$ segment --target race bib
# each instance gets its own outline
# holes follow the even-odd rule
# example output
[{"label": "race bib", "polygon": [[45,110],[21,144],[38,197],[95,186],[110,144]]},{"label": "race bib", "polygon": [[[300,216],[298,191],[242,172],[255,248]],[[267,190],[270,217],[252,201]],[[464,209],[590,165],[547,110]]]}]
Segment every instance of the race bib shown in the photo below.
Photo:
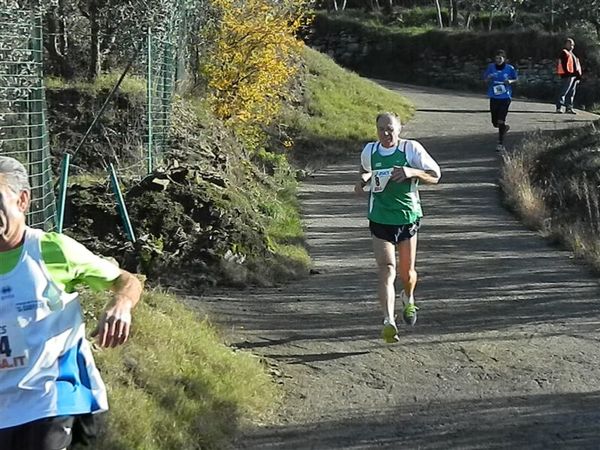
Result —
[{"label": "race bib", "polygon": [[8,370],[23,368],[28,366],[29,351],[26,345],[25,336],[22,328],[16,324],[12,325],[4,324],[0,324],[0,372]]},{"label": "race bib", "polygon": [[382,169],[373,171],[371,182],[371,192],[374,193],[382,192],[385,188],[390,179],[391,175],[392,175],[393,169]]},{"label": "race bib", "polygon": [[504,84],[497,84],[493,86],[493,89],[494,95],[501,95],[507,92],[506,87]]}]

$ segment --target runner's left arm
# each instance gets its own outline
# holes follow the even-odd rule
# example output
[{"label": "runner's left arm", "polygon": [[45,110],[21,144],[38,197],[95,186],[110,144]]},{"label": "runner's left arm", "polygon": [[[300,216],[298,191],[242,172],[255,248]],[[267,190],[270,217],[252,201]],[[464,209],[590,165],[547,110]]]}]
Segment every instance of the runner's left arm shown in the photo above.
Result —
[{"label": "runner's left arm", "polygon": [[49,242],[42,246],[43,255],[45,247],[53,252],[44,258],[50,272],[55,272],[60,275],[60,280],[68,292],[73,292],[78,285],[85,285],[96,291],[109,289],[113,292],[113,296],[100,318],[97,330],[92,334],[97,335],[99,344],[105,347],[113,347],[123,343],[128,339],[131,320],[131,311],[140,299],[142,288],[141,282],[132,274],[121,269],[115,264],[89,251],[86,247],[75,240],[63,234],[53,233],[47,233]]},{"label": "runner's left arm", "polygon": [[134,275],[122,269],[119,276],[114,282],[111,287],[113,294],[113,298],[106,307],[99,320],[97,328],[93,334],[97,336],[99,345],[103,347],[114,347],[122,344],[127,341],[130,333],[131,319],[131,312],[138,302],[142,293],[142,284]]},{"label": "runner's left arm", "polygon": [[409,141],[409,145],[407,145],[406,152],[407,161],[409,165],[408,167],[395,167],[391,179],[397,182],[403,182],[405,179],[416,178],[424,184],[437,184],[441,177],[441,170],[438,164],[429,154],[419,142],[415,141]]},{"label": "runner's left arm", "polygon": [[509,73],[509,78],[506,79],[505,82],[506,85],[510,85],[518,82],[518,76],[517,72],[515,68],[511,66],[510,75]]}]

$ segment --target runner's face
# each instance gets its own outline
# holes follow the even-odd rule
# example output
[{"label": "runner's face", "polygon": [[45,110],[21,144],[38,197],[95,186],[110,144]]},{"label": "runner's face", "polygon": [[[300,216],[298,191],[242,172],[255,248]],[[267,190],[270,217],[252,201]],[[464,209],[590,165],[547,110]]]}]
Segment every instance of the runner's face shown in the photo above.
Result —
[{"label": "runner's face", "polygon": [[400,124],[391,119],[386,117],[382,117],[377,124],[378,137],[381,144],[385,147],[390,147],[395,146],[398,142],[401,129]]},{"label": "runner's face", "polygon": [[567,40],[565,44],[565,48],[570,51],[571,50],[575,47],[574,42],[570,40]]},{"label": "runner's face", "polygon": [[0,249],[8,250],[17,246],[20,244],[25,225],[25,214],[29,205],[29,191],[23,191],[16,193],[4,183],[3,177],[0,174]]},{"label": "runner's face", "polygon": [[495,62],[497,65],[501,65],[503,64],[505,60],[504,56],[500,55],[496,55],[495,58]]}]

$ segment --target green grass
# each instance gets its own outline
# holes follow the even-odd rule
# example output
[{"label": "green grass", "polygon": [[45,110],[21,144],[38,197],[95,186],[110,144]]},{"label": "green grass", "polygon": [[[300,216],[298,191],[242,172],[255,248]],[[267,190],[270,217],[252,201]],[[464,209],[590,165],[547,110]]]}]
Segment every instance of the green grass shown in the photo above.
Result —
[{"label": "green grass", "polygon": [[392,112],[397,114],[405,124],[414,114],[414,106],[402,96],[337,65],[331,58],[307,47],[305,47],[305,89],[301,106],[294,108],[288,108],[284,111],[282,120],[293,132],[296,143],[292,156],[299,165],[312,169],[317,168],[359,151],[364,142],[377,139],[375,121],[377,114],[381,112]]},{"label": "green grass", "polygon": [[296,195],[297,183],[290,181],[287,189],[282,189],[277,194],[276,199],[269,203],[269,215],[271,221],[267,228],[267,234],[271,243],[273,251],[285,260],[290,262],[304,272],[307,272],[311,264],[311,260],[304,243],[304,232],[302,224],[298,201]]},{"label": "green grass", "polygon": [[[94,356],[108,387],[110,410],[105,416],[96,449],[117,450],[145,450],[218,449],[227,448],[232,436],[240,422],[260,419],[278,402],[278,392],[256,357],[223,345],[219,335],[206,319],[202,320],[173,296],[159,291],[148,291],[135,311],[131,340],[120,348],[98,350]],[[106,299],[106,294],[86,294],[83,302],[86,306],[86,315],[91,329]]]},{"label": "green grass", "polygon": [[366,12],[358,9],[348,9],[342,12],[331,14],[325,11],[318,11],[316,15],[317,20],[326,20],[328,24],[336,29],[348,29],[363,30],[368,33],[375,33],[382,36],[398,33],[404,33],[410,35],[416,35],[437,28],[437,16],[433,7],[433,16],[427,8],[414,8],[410,10],[403,10],[401,14],[397,12],[392,16],[386,16],[381,13]]},{"label": "green grass", "polygon": [[[47,89],[68,89],[70,88],[93,95],[98,94],[104,91],[110,91],[116,84],[122,73],[114,72],[105,74],[102,74],[93,82],[82,80],[71,80],[67,81],[58,77],[46,77],[44,81]],[[119,88],[119,90],[137,98],[145,98],[147,90],[146,82],[144,78],[137,76],[127,75],[123,80]]]},{"label": "green grass", "polygon": [[306,108],[310,116],[306,123],[306,132],[315,136],[328,139],[351,140],[364,140],[376,138],[375,117],[380,112],[386,111],[396,113],[404,123],[410,119],[414,113],[414,108],[412,104],[400,95],[382,87],[374,82],[360,77],[354,73],[340,67],[330,58],[307,47],[305,54],[309,73],[307,81]]}]

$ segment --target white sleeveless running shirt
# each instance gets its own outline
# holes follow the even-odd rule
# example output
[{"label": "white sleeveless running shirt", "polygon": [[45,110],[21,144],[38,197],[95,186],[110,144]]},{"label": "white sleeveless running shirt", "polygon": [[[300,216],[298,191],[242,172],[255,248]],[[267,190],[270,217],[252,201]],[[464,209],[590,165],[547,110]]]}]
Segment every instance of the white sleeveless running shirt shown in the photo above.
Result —
[{"label": "white sleeveless running shirt", "polygon": [[27,228],[21,256],[19,262],[12,271],[0,276],[0,428],[7,428],[47,417],[81,414],[108,410],[106,390],[94,363],[89,344],[86,339],[81,309],[77,293],[67,293],[53,282],[42,260],[40,241],[43,231]]}]

